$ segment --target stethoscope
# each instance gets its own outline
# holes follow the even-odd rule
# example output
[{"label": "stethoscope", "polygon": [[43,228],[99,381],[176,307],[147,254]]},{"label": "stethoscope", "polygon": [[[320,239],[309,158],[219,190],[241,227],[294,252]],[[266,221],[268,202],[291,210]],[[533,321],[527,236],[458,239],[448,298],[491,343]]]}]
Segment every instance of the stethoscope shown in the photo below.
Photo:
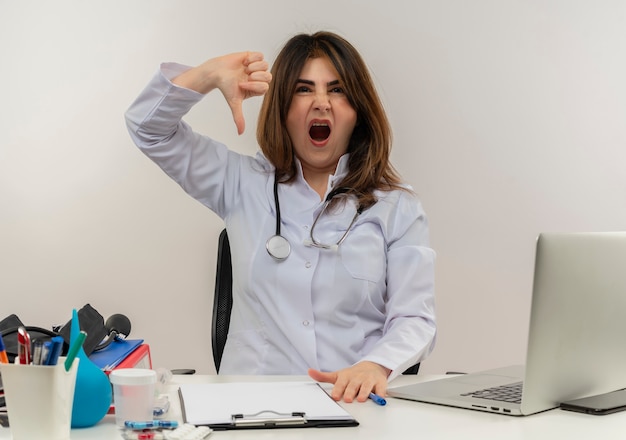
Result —
[{"label": "stethoscope", "polygon": [[[276,222],[275,235],[271,236],[266,242],[266,249],[270,256],[277,260],[281,261],[285,259],[290,255],[291,249],[289,241],[281,235],[281,222],[280,205],[278,195],[278,179],[275,178],[274,185],[274,198],[276,210]],[[323,206],[317,215],[310,229],[310,241],[305,242],[308,245],[323,249],[332,249],[336,250],[345,239],[352,228],[358,217],[363,212],[363,208],[360,204],[346,231],[336,243],[331,245],[318,242],[314,237],[314,229],[319,219],[335,196],[349,192],[349,188],[343,187],[338,187],[330,192],[326,198]]]}]

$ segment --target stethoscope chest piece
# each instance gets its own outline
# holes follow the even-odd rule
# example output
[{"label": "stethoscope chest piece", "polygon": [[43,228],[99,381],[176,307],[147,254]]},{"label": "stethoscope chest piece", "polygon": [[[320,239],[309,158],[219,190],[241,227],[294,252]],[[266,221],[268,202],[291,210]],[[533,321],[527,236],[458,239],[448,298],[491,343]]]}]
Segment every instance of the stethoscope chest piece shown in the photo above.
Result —
[{"label": "stethoscope chest piece", "polygon": [[290,245],[287,239],[280,235],[275,235],[266,240],[266,249],[270,256],[277,260],[282,260],[286,259],[289,255],[291,250]]}]

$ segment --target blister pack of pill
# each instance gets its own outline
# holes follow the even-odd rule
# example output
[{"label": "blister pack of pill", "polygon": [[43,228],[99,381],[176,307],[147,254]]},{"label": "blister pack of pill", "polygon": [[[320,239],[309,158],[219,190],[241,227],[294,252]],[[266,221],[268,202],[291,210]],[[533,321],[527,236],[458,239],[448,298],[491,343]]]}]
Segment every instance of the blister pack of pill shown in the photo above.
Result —
[{"label": "blister pack of pill", "polygon": [[171,431],[164,432],[166,440],[202,440],[208,437],[213,431],[210,427],[206,426],[196,426],[192,424],[184,424]]}]

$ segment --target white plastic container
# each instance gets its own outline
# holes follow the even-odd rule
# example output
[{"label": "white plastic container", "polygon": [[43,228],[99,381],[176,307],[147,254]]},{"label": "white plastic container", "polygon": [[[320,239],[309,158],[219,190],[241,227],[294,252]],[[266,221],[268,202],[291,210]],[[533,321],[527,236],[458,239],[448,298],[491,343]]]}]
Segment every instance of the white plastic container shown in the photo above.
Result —
[{"label": "white plastic container", "polygon": [[75,359],[69,373],[65,371],[64,363],[65,357],[60,357],[57,366],[6,364],[0,364],[0,371],[4,388],[9,419],[10,429],[13,440],[31,440],[36,439],[59,440],[70,440],[70,434],[72,410],[77,370],[80,359]]},{"label": "white plastic container", "polygon": [[109,375],[110,382],[113,386],[113,399],[114,403],[116,424],[120,427],[124,427],[126,421],[137,421],[144,422],[153,420],[153,410],[157,375],[156,371],[149,369],[128,368],[124,369],[113,370]]}]

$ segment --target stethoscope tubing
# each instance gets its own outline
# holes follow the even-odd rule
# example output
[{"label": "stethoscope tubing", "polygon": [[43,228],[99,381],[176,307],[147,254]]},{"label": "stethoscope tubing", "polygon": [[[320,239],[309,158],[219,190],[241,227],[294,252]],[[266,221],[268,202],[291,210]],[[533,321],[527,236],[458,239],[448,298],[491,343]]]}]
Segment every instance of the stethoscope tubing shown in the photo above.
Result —
[{"label": "stethoscope tubing", "polygon": [[[266,242],[266,249],[270,256],[279,261],[285,260],[290,255],[291,249],[289,241],[281,235],[281,223],[280,204],[278,194],[278,179],[275,174],[273,189],[276,213],[276,220],[275,235],[271,236]],[[358,217],[362,212],[363,208],[359,206],[346,231],[335,245],[326,245],[315,240],[313,232],[316,225],[319,219],[333,198],[338,195],[349,192],[351,189],[344,187],[338,187],[329,193],[326,198],[323,206],[319,213],[316,217],[311,227],[310,234],[311,245],[323,249],[328,249],[337,248],[346,238],[356,221]]]}]

